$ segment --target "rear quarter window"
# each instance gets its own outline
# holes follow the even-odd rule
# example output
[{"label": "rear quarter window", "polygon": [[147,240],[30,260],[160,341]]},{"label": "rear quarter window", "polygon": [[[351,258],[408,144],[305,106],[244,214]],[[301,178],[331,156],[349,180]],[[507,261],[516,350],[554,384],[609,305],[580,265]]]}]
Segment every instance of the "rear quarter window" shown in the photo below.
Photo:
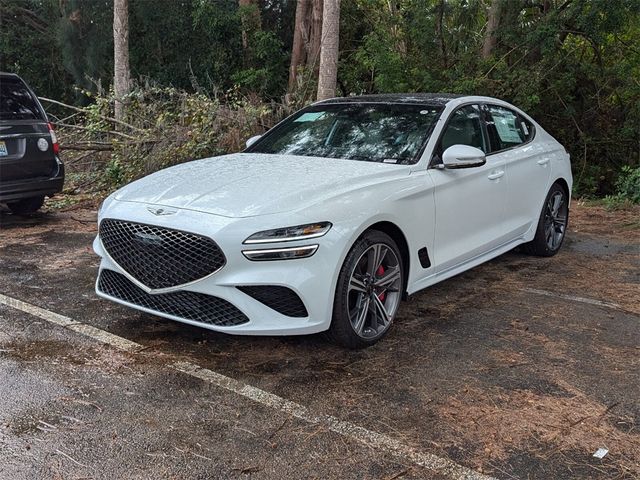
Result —
[{"label": "rear quarter window", "polygon": [[12,79],[0,79],[0,120],[42,120],[42,116],[36,100],[22,80]]}]

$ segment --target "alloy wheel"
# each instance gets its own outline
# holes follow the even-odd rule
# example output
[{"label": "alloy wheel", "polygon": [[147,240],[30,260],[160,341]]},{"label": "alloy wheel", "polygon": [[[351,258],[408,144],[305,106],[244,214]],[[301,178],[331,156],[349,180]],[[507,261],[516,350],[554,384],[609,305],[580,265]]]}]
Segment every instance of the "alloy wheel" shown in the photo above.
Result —
[{"label": "alloy wheel", "polygon": [[566,229],[568,213],[568,206],[563,192],[559,191],[555,191],[549,198],[545,207],[544,226],[545,240],[548,248],[553,251],[557,250],[562,242]]},{"label": "alloy wheel", "polygon": [[394,250],[384,243],[375,243],[367,248],[362,254],[356,263],[351,275],[347,292],[349,319],[354,332],[360,337],[370,339],[382,335],[389,327],[396,313],[401,299],[402,273],[400,261]]}]

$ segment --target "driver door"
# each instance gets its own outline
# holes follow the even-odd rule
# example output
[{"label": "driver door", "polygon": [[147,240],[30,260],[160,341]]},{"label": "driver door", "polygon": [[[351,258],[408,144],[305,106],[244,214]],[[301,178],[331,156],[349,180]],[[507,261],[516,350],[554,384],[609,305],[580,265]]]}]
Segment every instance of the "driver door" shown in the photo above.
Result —
[{"label": "driver door", "polygon": [[499,156],[487,156],[484,166],[467,168],[451,169],[439,168],[443,152],[449,147],[458,144],[472,146],[489,153],[488,141],[483,114],[478,105],[466,105],[460,107],[451,114],[441,134],[429,171],[435,186],[434,194],[436,215],[433,259],[437,274],[454,268],[496,248],[506,241],[505,226],[505,205],[507,192],[505,160]]}]

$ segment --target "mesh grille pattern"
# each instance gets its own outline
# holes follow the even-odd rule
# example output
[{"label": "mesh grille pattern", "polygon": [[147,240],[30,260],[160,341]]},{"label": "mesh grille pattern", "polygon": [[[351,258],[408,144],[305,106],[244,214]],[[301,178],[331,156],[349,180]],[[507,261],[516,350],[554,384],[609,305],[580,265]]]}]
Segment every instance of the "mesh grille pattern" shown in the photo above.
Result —
[{"label": "mesh grille pattern", "polygon": [[104,219],[100,225],[100,237],[103,245],[111,258],[123,269],[150,289],[159,289],[177,286],[200,279],[222,268],[226,261],[224,254],[215,242],[207,237],[172,229],[112,219]]},{"label": "mesh grille pattern", "polygon": [[234,326],[246,323],[250,320],[239,310],[235,306],[223,299],[197,292],[181,291],[159,294],[148,294],[133,283],[123,275],[107,269],[101,271],[98,283],[98,289],[108,295],[151,310],[190,320],[218,326]]},{"label": "mesh grille pattern", "polygon": [[265,305],[282,314],[291,317],[307,317],[308,313],[302,301],[294,291],[286,287],[280,286],[239,286],[237,288]]}]

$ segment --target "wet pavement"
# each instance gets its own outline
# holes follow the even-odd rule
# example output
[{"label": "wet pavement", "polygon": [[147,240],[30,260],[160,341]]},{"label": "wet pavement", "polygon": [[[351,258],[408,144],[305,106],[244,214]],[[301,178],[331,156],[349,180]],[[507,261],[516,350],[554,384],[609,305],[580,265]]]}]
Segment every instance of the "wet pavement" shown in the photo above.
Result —
[{"label": "wet pavement", "polygon": [[[445,478],[381,448],[373,448],[317,425],[310,424],[166,367],[170,362],[188,361],[305,406],[315,413],[331,415],[395,439],[418,451],[431,453],[498,478],[639,478],[640,474],[640,233],[634,216],[620,216],[579,206],[562,253],[548,260],[512,252],[415,295],[402,305],[396,324],[385,340],[364,351],[345,351],[326,342],[323,336],[271,338],[227,336],[140,313],[99,299],[92,293],[98,261],[91,250],[95,212],[81,209],[19,218],[0,212],[0,292],[144,345],[140,353],[125,353],[7,306],[0,304],[0,478],[403,478]],[[593,219],[598,214],[613,224],[604,234]],[[610,451],[601,461],[591,455],[601,446]],[[614,307],[594,305],[583,300],[605,301]]]}]

